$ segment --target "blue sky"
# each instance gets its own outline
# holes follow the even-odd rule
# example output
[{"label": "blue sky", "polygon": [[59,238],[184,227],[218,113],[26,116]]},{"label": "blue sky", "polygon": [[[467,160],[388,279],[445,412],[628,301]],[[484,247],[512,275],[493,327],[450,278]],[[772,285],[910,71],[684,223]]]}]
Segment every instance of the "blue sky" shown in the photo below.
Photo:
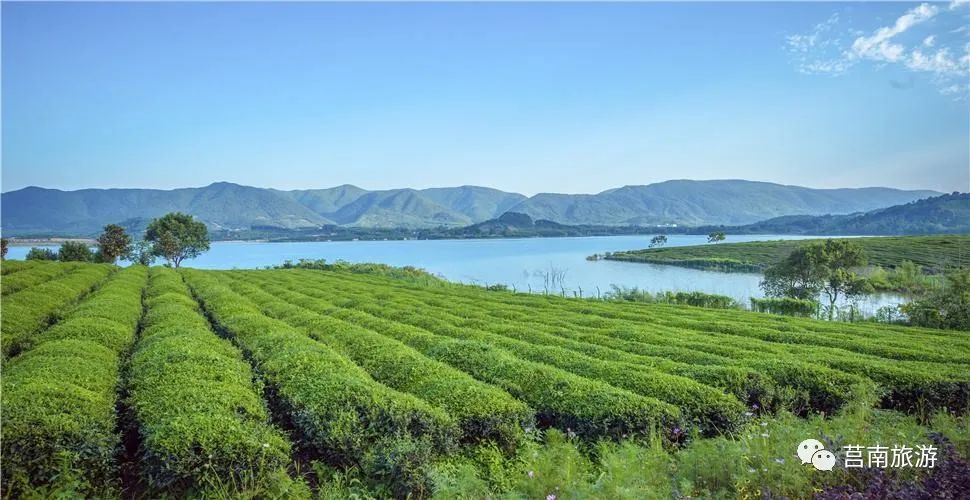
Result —
[{"label": "blue sky", "polygon": [[743,178],[817,187],[884,186],[966,191],[970,189],[969,6],[963,4],[711,3],[515,4],[166,3],[20,4],[2,3],[2,191],[32,185],[69,189],[89,187],[186,187],[221,181],[287,189],[353,184],[371,189],[479,184],[530,195],[539,192],[585,193],[676,178]]}]

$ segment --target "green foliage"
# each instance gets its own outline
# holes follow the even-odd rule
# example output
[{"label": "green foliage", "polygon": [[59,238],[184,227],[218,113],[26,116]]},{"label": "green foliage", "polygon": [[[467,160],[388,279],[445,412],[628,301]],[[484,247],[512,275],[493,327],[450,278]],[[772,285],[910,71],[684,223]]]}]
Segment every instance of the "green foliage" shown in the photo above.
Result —
[{"label": "green foliage", "polygon": [[155,262],[156,258],[154,254],[154,248],[151,242],[143,240],[140,240],[135,242],[130,246],[128,255],[123,256],[128,260],[139,265],[150,266]]},{"label": "green foliage", "polygon": [[358,274],[370,274],[427,284],[440,283],[445,283],[444,280],[423,269],[411,266],[398,267],[377,263],[352,263],[341,260],[328,264],[325,259],[300,259],[295,263],[289,260],[280,265],[267,267],[271,269],[307,269],[329,271],[343,271]]},{"label": "green foliage", "polygon": [[855,269],[865,265],[867,261],[863,248],[849,240],[829,240],[822,243],[811,243],[797,248],[781,262],[768,268],[761,284],[767,295],[775,297],[787,297],[800,300],[811,300],[821,292],[829,298],[829,319],[835,311],[835,305],[839,297],[855,297],[872,291],[872,287],[863,277],[856,274]]},{"label": "green foliage", "polygon": [[27,260],[43,260],[54,261],[58,260],[58,256],[57,251],[48,248],[32,247],[28,252],[25,258]]},{"label": "green foliage", "polygon": [[2,354],[7,357],[20,349],[20,344],[29,338],[31,334],[43,328],[57,319],[56,314],[86,294],[100,281],[116,269],[108,265],[99,264],[85,266],[63,276],[37,285],[5,297],[3,303],[3,313],[0,317],[0,332],[2,332]]},{"label": "green foliage", "polygon": [[[3,403],[0,407],[3,425],[2,447],[4,462],[2,471],[5,494],[14,496],[45,487],[64,493],[73,491],[75,495],[90,496],[109,495],[117,490],[118,473],[115,460],[120,444],[115,418],[116,395],[122,352],[132,340],[141,308],[139,292],[145,281],[145,268],[134,267],[117,273],[83,304],[71,311],[61,322],[34,338],[34,346],[5,364],[2,382]],[[112,323],[122,329],[108,342],[99,331],[91,335],[86,327],[92,317],[100,323]],[[110,309],[115,320],[104,319],[101,312]],[[5,303],[4,320],[8,312]]]},{"label": "green foliage", "polygon": [[65,262],[71,261],[88,262],[94,262],[94,254],[88,245],[84,243],[76,241],[65,241],[61,246],[58,252],[58,260]]},{"label": "green foliage", "polygon": [[[431,332],[458,339],[476,341],[484,344],[497,346],[524,359],[560,368],[566,371],[595,380],[599,380],[644,396],[659,398],[677,405],[706,432],[713,433],[715,429],[727,432],[734,428],[740,421],[744,408],[736,399],[724,396],[721,392],[682,377],[673,376],[658,371],[648,370],[644,373],[632,372],[625,366],[612,364],[561,348],[549,346],[536,346],[530,343],[490,333],[474,327],[467,322],[462,322],[461,328],[456,328],[450,318],[457,320],[457,316],[438,312],[435,317],[440,321],[425,319],[420,326]],[[321,299],[291,291],[293,282],[274,285],[271,281],[259,278],[267,277],[267,273],[246,273],[246,279],[291,303],[315,310],[329,310],[333,305]],[[380,316],[399,318],[406,317],[411,306],[384,303],[380,307]],[[330,321],[330,326],[318,330],[331,331],[341,328],[340,321]],[[377,309],[364,306],[358,302],[355,307],[378,316]],[[357,328],[358,336],[366,335],[366,330]],[[367,295],[367,291],[362,290],[357,293],[358,298]],[[264,296],[261,301],[269,299]]]},{"label": "green foliage", "polygon": [[[325,345],[315,341],[282,322],[262,315],[254,304],[214,279],[212,274],[190,270],[183,272],[193,292],[200,300],[205,310],[225,333],[232,336],[251,358],[273,395],[272,405],[285,414],[299,432],[309,450],[335,464],[360,466],[371,476],[396,488],[407,486],[420,490],[426,482],[426,470],[411,460],[452,449],[459,430],[454,420],[443,411],[411,395],[401,393],[375,382],[363,369]],[[368,451],[379,447],[385,455],[379,462]],[[386,460],[399,460],[398,467]]]},{"label": "green foliage", "polygon": [[378,381],[395,389],[415,395],[445,410],[458,421],[464,443],[491,440],[509,450],[514,449],[523,438],[523,427],[535,427],[532,410],[503,391],[477,381],[466,374],[442,363],[431,360],[401,343],[364,328],[321,314],[312,312],[320,302],[287,289],[274,286],[266,282],[246,279],[232,282],[232,288],[257,303],[265,314],[307,331],[308,335],[324,343],[350,358]]},{"label": "green foliage", "polygon": [[117,259],[129,255],[131,251],[132,242],[131,238],[122,227],[115,224],[109,224],[104,227],[102,234],[98,236],[97,241],[99,249],[99,254],[103,262],[111,263],[115,263]]},{"label": "green foliage", "polygon": [[[671,247],[616,252],[604,258],[624,261],[674,265],[725,271],[748,272],[759,272],[782,261],[800,246],[827,241],[823,239],[804,239],[800,240],[782,240]],[[970,235],[964,234],[950,235],[852,238],[851,241],[862,248],[870,264],[890,269],[901,265],[908,260],[919,266],[928,274],[940,273],[951,267],[970,267],[970,254],[965,250],[970,243]]]},{"label": "green foliage", "polygon": [[808,299],[800,299],[789,297],[775,297],[759,298],[751,297],[751,309],[758,312],[791,316],[810,317],[814,317],[817,313],[819,305],[816,301]]},{"label": "green foliage", "polygon": [[604,294],[602,299],[617,301],[687,305],[702,307],[724,309],[740,309],[741,305],[732,298],[727,296],[697,292],[659,292],[655,294],[634,287],[630,288],[611,285],[611,290]]},{"label": "green foliage", "polygon": [[708,243],[718,243],[725,240],[727,235],[722,231],[716,231],[708,234]]},{"label": "green foliage", "polygon": [[187,258],[194,258],[209,250],[210,246],[207,229],[204,223],[197,221],[190,215],[177,212],[171,212],[160,218],[154,219],[148,226],[145,233],[145,240],[152,244],[152,254],[164,258],[178,268],[183,260]]},{"label": "green foliage", "polygon": [[[4,296],[24,290],[64,275],[76,269],[79,265],[72,263],[60,263],[44,261],[24,261],[27,262],[37,263],[27,272],[21,272],[4,276],[3,280],[0,283],[0,287]],[[4,265],[14,264],[13,262]]]},{"label": "green foliage", "polygon": [[[625,352],[631,364],[649,364],[669,373],[687,376],[724,388],[746,402],[756,402],[762,407],[781,405],[800,413],[815,411],[830,413],[847,402],[870,393],[867,380],[874,381],[884,393],[882,405],[921,413],[941,407],[966,408],[966,375],[952,363],[966,363],[969,341],[928,331],[878,327],[874,325],[828,325],[816,321],[740,312],[671,306],[573,300],[520,294],[489,294],[476,287],[427,288],[373,276],[354,277],[305,273],[294,279],[305,293],[343,295],[342,307],[356,308],[358,301],[347,299],[364,293],[364,286],[377,290],[383,307],[407,297],[421,298],[422,304],[411,304],[411,314],[394,314],[394,320],[427,327],[429,311],[453,311],[459,307],[464,317],[477,309],[489,312],[490,322],[509,321],[510,326],[501,335],[521,337],[524,328],[577,339],[567,347],[608,360],[618,360]],[[373,330],[393,332],[396,324],[374,323]],[[546,336],[529,338],[529,342],[557,343]],[[610,348],[599,353],[591,344]],[[329,314],[351,314],[334,309]],[[305,286],[311,279],[316,286]]]},{"label": "green foliage", "polygon": [[5,238],[0,238],[0,260],[4,260],[5,259],[8,252],[8,247],[9,241]]},{"label": "green foliage", "polygon": [[651,238],[649,248],[661,247],[667,244],[668,239],[666,235],[660,234],[662,235],[657,235]]},{"label": "green foliage", "polygon": [[279,477],[289,460],[290,445],[281,432],[268,423],[268,413],[253,380],[252,371],[237,349],[209,329],[208,323],[189,296],[188,290],[177,273],[167,268],[154,268],[145,295],[146,314],[140,337],[131,359],[127,402],[141,438],[142,448],[139,465],[144,484],[148,490],[180,495],[217,490],[254,491]]},{"label": "green foliage", "polygon": [[926,297],[901,306],[902,311],[908,316],[911,323],[915,325],[936,328],[963,330],[970,330],[970,269],[959,269],[947,272],[943,286]]},{"label": "green foliage", "polygon": [[428,322],[412,316],[406,318],[397,312],[395,322],[375,316],[376,308],[367,308],[369,314],[348,309],[330,312],[334,316],[382,333],[410,345],[427,356],[455,367],[482,381],[498,386],[535,408],[539,425],[570,429],[580,435],[592,438],[599,436],[619,437],[626,434],[646,434],[658,429],[670,430],[681,421],[680,411],[674,406],[651,397],[645,397],[553,367],[520,358],[504,350],[483,342],[432,334],[425,329],[408,325],[413,321],[415,325],[429,327]]},{"label": "green foliage", "polygon": [[[591,449],[584,443],[555,431],[546,432],[543,441],[524,446],[518,456],[497,466],[486,467],[469,456],[458,457],[440,465],[435,475],[435,498],[549,498],[631,498],[642,499],[691,498],[805,498],[807,492],[819,491],[838,485],[864,485],[868,477],[850,469],[836,467],[833,471],[822,474],[809,465],[803,465],[793,451],[795,446],[808,436],[820,439],[828,449],[837,451],[850,444],[888,443],[931,444],[931,428],[956,445],[956,452],[965,453],[969,426],[966,419],[939,413],[928,427],[914,419],[893,412],[873,411],[859,406],[834,417],[801,419],[788,414],[751,421],[739,435],[694,441],[679,449],[664,449],[657,440],[646,442],[629,440],[618,444],[600,443]],[[887,487],[926,480],[933,472],[914,468],[887,468],[876,483]],[[514,477],[512,484],[496,484],[491,481],[496,475]],[[954,460],[953,451],[941,450],[941,460]]]},{"label": "green foliage", "polygon": [[[3,263],[3,285],[35,282],[3,297],[3,340],[23,312],[46,311],[27,334],[18,337],[2,378],[3,485],[10,497],[115,497],[133,492],[119,492],[119,428],[137,430],[137,486],[148,496],[309,498],[304,476],[320,498],[545,498],[794,497],[840,485],[863,491],[867,478],[841,470],[820,474],[799,464],[791,451],[805,437],[820,438],[834,450],[845,444],[883,442],[926,443],[929,428],[944,434],[963,453],[970,445],[966,416],[970,405],[970,338],[963,332],[874,324],[837,324],[796,317],[681,305],[708,297],[635,294],[658,302],[583,300],[517,293],[495,293],[480,287],[426,281],[413,273],[361,266],[248,271],[146,270],[139,266],[117,271],[109,265],[33,262]],[[925,481],[927,476],[913,469],[887,472],[885,481]],[[948,281],[949,290],[965,303],[970,276],[961,275]],[[762,307],[799,309],[804,304],[765,298]],[[59,294],[86,281],[88,287],[56,305]],[[270,423],[270,413],[297,446]]]}]

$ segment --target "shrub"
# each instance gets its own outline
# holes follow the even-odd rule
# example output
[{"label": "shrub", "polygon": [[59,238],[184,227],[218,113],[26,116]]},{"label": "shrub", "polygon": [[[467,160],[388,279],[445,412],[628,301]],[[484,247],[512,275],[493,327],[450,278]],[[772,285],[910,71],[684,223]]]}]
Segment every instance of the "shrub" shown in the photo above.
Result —
[{"label": "shrub", "polygon": [[21,291],[46,282],[59,277],[77,269],[77,264],[44,263],[44,265],[34,266],[28,270],[10,275],[5,275],[0,285],[4,296]]},{"label": "shrub", "polygon": [[[272,393],[272,401],[300,433],[305,444],[314,454],[336,464],[363,466],[368,450],[389,439],[410,440],[409,446],[429,446],[435,454],[451,449],[458,434],[456,422],[444,412],[413,396],[398,392],[373,381],[365,371],[328,347],[305,336],[282,322],[263,316],[253,304],[213,278],[213,274],[187,270],[183,272],[191,288],[218,326],[234,338],[253,360]],[[372,471],[378,479],[396,486],[427,480],[419,477],[388,477],[385,469]],[[406,467],[405,471],[417,471],[415,467]]]},{"label": "shrub", "polygon": [[19,344],[35,332],[43,328],[55,320],[58,312],[89,292],[100,281],[110,274],[115,268],[104,265],[88,265],[77,271],[57,279],[49,281],[5,298],[3,304],[3,312],[0,322],[2,333],[2,352],[4,356],[9,356],[19,349]]},{"label": "shrub", "polygon": [[86,243],[71,241],[65,241],[61,246],[58,253],[58,259],[63,262],[71,261],[88,262],[94,262],[94,254]]},{"label": "shrub", "polygon": [[503,391],[478,381],[468,375],[445,364],[430,359],[404,344],[353,324],[312,312],[314,299],[259,281],[259,287],[252,286],[245,279],[233,282],[233,289],[259,303],[266,314],[306,330],[310,336],[325,343],[350,358],[378,381],[401,391],[413,394],[445,410],[459,421],[465,443],[492,439],[511,452],[523,439],[523,427],[534,427],[532,410]]},{"label": "shrub", "polygon": [[945,283],[940,289],[923,298],[901,306],[902,311],[908,315],[911,323],[915,325],[943,329],[970,330],[970,269],[959,269],[948,272],[945,276]]},{"label": "shrub", "polygon": [[[0,407],[3,425],[3,481],[8,495],[19,496],[37,487],[79,478],[80,492],[87,496],[111,496],[116,490],[118,473],[115,460],[121,440],[116,432],[115,409],[121,354],[133,338],[135,326],[129,322],[127,332],[117,332],[122,341],[102,342],[102,333],[90,334],[85,328],[85,311],[96,308],[98,303],[130,295],[145,278],[145,268],[133,267],[115,274],[85,306],[77,308],[57,326],[39,336],[37,345],[5,364],[2,382],[3,403]],[[119,318],[131,318],[141,311],[141,303],[115,302],[125,307],[115,311]],[[4,316],[8,313],[5,303]]]},{"label": "shrub", "polygon": [[809,317],[816,316],[819,305],[817,301],[806,299],[797,299],[788,297],[776,298],[759,298],[751,297],[751,302],[752,310],[759,312],[792,316]]},{"label": "shrub", "polygon": [[256,491],[281,474],[289,460],[290,445],[280,431],[268,423],[268,414],[257,388],[253,384],[253,373],[240,352],[227,341],[216,336],[194,303],[186,301],[188,291],[178,274],[168,268],[156,268],[152,271],[146,296],[146,315],[141,336],[131,360],[128,404],[141,437],[140,471],[148,490],[181,495],[211,491]]},{"label": "shrub", "polygon": [[27,260],[45,260],[54,261],[58,260],[58,255],[56,251],[49,248],[32,247],[28,252],[25,258]]}]

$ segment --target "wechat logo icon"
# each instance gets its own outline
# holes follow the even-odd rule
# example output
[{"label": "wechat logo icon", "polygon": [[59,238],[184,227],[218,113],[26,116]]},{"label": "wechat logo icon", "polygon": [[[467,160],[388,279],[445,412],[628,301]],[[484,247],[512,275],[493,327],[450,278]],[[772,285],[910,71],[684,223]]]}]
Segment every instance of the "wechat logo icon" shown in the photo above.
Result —
[{"label": "wechat logo icon", "polygon": [[806,439],[798,445],[796,452],[802,463],[803,464],[812,464],[817,470],[824,471],[831,471],[835,464],[836,459],[833,453],[825,449],[823,444],[819,441],[815,439]]}]

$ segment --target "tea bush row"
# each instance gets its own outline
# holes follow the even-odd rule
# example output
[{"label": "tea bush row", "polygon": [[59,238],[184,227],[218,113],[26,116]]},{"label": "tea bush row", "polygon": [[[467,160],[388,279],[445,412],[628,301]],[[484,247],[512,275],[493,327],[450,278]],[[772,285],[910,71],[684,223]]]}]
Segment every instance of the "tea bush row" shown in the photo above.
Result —
[{"label": "tea bush row", "polygon": [[514,450],[523,438],[523,428],[534,427],[534,413],[529,407],[498,388],[478,381],[468,375],[445,364],[428,358],[415,350],[399,342],[358,326],[316,313],[300,306],[296,296],[284,290],[263,291],[271,288],[253,286],[242,280],[234,280],[231,288],[257,303],[265,314],[306,330],[311,337],[325,343],[350,358],[378,381],[403,392],[411,393],[443,409],[456,419],[461,427],[463,440],[466,444],[490,439],[507,450]]},{"label": "tea bush row", "polygon": [[48,281],[75,270],[80,266],[74,263],[57,263],[53,262],[40,266],[33,266],[20,272],[9,274],[4,274],[2,280],[0,280],[0,287],[3,296],[9,295]]},{"label": "tea bush row", "polygon": [[[140,295],[146,279],[146,268],[135,266],[116,273],[99,290],[55,327],[40,335],[34,347],[7,362],[3,368],[1,409],[3,426],[3,481],[7,495],[26,496],[38,487],[76,480],[87,495],[96,496],[109,494],[117,488],[117,471],[115,459],[120,445],[115,412],[122,357],[134,338],[137,320],[141,312]],[[104,319],[93,317],[92,312],[111,308],[119,320],[114,327],[101,330],[91,326]]]},{"label": "tea bush row", "polygon": [[179,496],[260,490],[269,481],[286,476],[285,467],[290,460],[291,445],[280,430],[272,426],[258,386],[254,385],[252,371],[239,350],[211,330],[178,273],[168,268],[152,268],[145,297],[145,320],[131,360],[129,372],[127,405],[140,438],[138,465],[144,488],[149,492],[162,492]]},{"label": "tea bush row", "polygon": [[[841,407],[847,402],[858,396],[857,391],[864,389],[861,378],[825,367],[819,367],[792,359],[768,362],[757,356],[748,356],[748,352],[735,348],[722,346],[705,339],[684,342],[676,331],[663,335],[640,332],[604,330],[603,334],[634,343],[643,343],[646,339],[660,345],[681,347],[681,360],[689,361],[698,351],[716,355],[727,365],[751,369],[764,374],[777,382],[793,389],[784,397],[796,412],[816,411],[829,413]],[[324,280],[316,290],[342,290],[348,298],[367,293],[372,286],[355,285],[353,280],[338,280],[331,276],[320,274],[306,276],[304,282],[317,279]],[[422,292],[416,291],[408,294],[396,294],[392,296],[418,296]],[[534,309],[531,314],[536,317],[549,312]],[[304,285],[302,289],[310,293],[311,288]],[[388,290],[383,290],[384,295],[392,297]],[[557,312],[556,316],[560,318],[566,313]],[[490,307],[503,307],[491,302]],[[565,325],[571,329],[577,328],[572,325]]]},{"label": "tea bush row", "polygon": [[568,429],[587,438],[608,437],[620,438],[624,435],[647,434],[659,429],[670,430],[685,425],[678,407],[654,398],[642,396],[547,365],[521,359],[503,350],[481,342],[462,340],[434,334],[413,326],[399,323],[348,308],[335,311],[327,311],[328,314],[398,340],[418,350],[427,356],[449,364],[484,382],[498,386],[535,408],[539,426]]},{"label": "tea bush row", "polygon": [[102,280],[117,269],[113,266],[100,264],[84,267],[65,276],[35,286],[4,298],[2,316],[0,320],[0,335],[2,335],[2,355],[6,357],[16,353],[20,344],[32,334],[46,326],[56,319],[56,314],[89,292]]},{"label": "tea bush row", "polygon": [[[401,307],[398,302],[367,303],[357,299],[355,308],[373,315],[401,323],[413,325],[434,333],[458,339],[475,341],[499,347],[520,358],[556,367],[585,378],[603,381],[613,386],[646,396],[653,397],[680,407],[684,417],[693,420],[703,433],[709,435],[733,431],[741,424],[745,408],[737,399],[718,390],[686,378],[672,375],[644,367],[631,370],[629,366],[600,360],[558,347],[536,345],[467,327],[459,328],[442,320],[449,315],[445,312],[422,310],[407,306]],[[285,287],[272,287],[264,280],[259,284],[290,302],[311,307],[319,300],[306,296],[302,298]],[[367,292],[362,290],[353,297],[360,299]],[[305,286],[299,289],[310,293]]]},{"label": "tea bush row", "polygon": [[187,269],[182,271],[192,291],[216,325],[245,351],[268,386],[275,411],[285,416],[298,435],[298,445],[334,465],[359,467],[365,475],[389,484],[395,492],[423,492],[430,486],[426,467],[437,454],[453,449],[459,432],[456,422],[444,411],[418,398],[377,383],[361,368],[323,343],[311,339],[283,322],[264,316],[255,305],[215,278],[215,273]]}]

